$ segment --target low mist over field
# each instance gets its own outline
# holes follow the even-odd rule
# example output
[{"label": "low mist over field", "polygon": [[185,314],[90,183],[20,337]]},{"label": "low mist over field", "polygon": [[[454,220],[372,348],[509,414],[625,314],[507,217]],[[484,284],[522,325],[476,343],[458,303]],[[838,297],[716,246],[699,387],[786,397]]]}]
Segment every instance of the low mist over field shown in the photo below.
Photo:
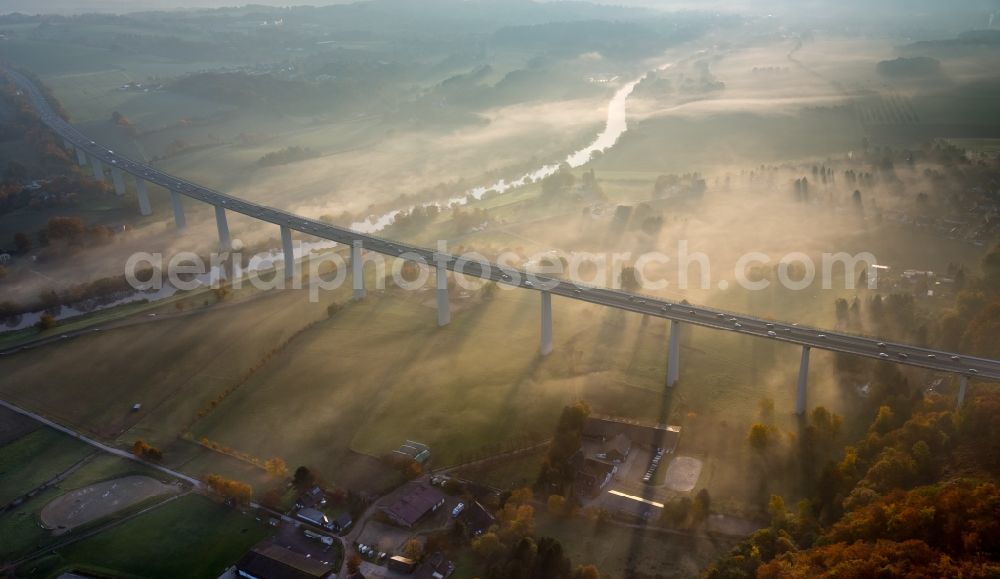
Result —
[{"label": "low mist over field", "polygon": [[1000,2],[669,1],[393,0],[234,3],[214,0],[0,0],[0,576],[265,577],[405,577],[591,579],[868,576],[985,577],[1000,574],[997,409],[1000,398]]}]

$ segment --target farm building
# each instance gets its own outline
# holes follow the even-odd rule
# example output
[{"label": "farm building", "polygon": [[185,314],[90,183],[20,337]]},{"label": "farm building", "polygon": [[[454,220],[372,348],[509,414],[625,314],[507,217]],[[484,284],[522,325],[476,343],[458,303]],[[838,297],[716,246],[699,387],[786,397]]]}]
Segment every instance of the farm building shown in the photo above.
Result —
[{"label": "farm building", "polygon": [[393,502],[382,509],[389,519],[398,524],[405,527],[412,527],[424,517],[440,508],[445,502],[445,496],[440,490],[428,485],[418,484],[411,486]]},{"label": "farm building", "polygon": [[342,533],[347,531],[352,525],[353,521],[349,513],[344,513],[335,519],[332,523],[333,529],[337,531]]},{"label": "farm building", "polygon": [[319,486],[314,486],[314,487],[301,494],[296,501],[296,508],[317,508],[326,504],[327,500],[325,493]]},{"label": "farm building", "polygon": [[489,530],[495,523],[495,517],[482,504],[477,501],[473,501],[465,511],[463,518],[466,531],[471,537],[476,537]]},{"label": "farm building", "polygon": [[623,462],[631,450],[632,441],[624,434],[617,434],[616,436],[604,442],[601,453],[604,459],[614,462]]},{"label": "farm building", "polygon": [[604,500],[605,506],[614,517],[630,522],[646,522],[658,520],[663,510],[663,504],[611,489],[607,494]]},{"label": "farm building", "polygon": [[416,566],[416,562],[406,557],[397,555],[390,558],[387,563],[387,568],[398,573],[412,573]]},{"label": "farm building", "polygon": [[327,579],[335,575],[335,570],[333,565],[329,563],[324,563],[316,559],[306,557],[276,544],[269,544],[256,547],[245,555],[236,565],[237,576],[249,579]]},{"label": "farm building", "polygon": [[642,423],[637,421],[604,416],[592,415],[585,419],[582,436],[603,442],[611,441],[620,435],[627,437],[633,445],[638,445],[655,448],[663,448],[668,452],[673,452],[678,444],[681,433],[681,426]]},{"label": "farm building", "polygon": [[421,464],[425,464],[430,457],[430,448],[421,443],[408,440],[393,452],[399,455],[408,457]]},{"label": "farm building", "polygon": [[327,516],[322,512],[313,508],[303,508],[296,513],[296,517],[302,520],[321,527],[329,529],[332,526]]},{"label": "farm building", "polygon": [[421,566],[416,571],[414,575],[414,579],[445,579],[451,576],[455,569],[455,565],[440,552],[435,552],[425,560]]},{"label": "farm building", "polygon": [[596,497],[600,492],[610,481],[613,476],[617,471],[617,466],[611,463],[593,458],[588,457],[580,461],[578,465],[574,482],[574,491],[578,497]]}]

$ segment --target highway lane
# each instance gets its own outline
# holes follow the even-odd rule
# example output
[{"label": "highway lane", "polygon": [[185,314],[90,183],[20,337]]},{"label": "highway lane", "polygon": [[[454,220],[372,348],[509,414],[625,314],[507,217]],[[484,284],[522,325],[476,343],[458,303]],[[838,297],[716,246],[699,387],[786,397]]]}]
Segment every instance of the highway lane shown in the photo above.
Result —
[{"label": "highway lane", "polygon": [[25,76],[7,69],[8,75],[30,99],[43,122],[58,134],[107,166],[119,169],[143,180],[200,201],[310,235],[348,245],[360,240],[365,250],[437,265],[436,256],[448,270],[530,290],[547,291],[554,295],[680,322],[813,348],[850,354],[939,371],[1000,381],[1000,361],[957,354],[898,343],[884,342],[876,338],[858,336],[770,320],[606,288],[571,282],[489,262],[461,261],[450,255],[439,255],[433,250],[409,245],[306,218],[278,209],[251,202],[200,186],[124,156],[93,141],[55,113],[38,89]]}]

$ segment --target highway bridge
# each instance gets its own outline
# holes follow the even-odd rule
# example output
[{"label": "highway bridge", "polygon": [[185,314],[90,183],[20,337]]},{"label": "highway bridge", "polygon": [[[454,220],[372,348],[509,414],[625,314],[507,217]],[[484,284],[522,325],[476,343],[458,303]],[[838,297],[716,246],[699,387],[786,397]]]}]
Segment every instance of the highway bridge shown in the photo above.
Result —
[{"label": "highway bridge", "polygon": [[306,218],[282,210],[248,201],[192,183],[120,154],[90,139],[55,112],[38,88],[25,75],[9,69],[3,70],[31,102],[42,121],[63,139],[67,148],[75,151],[80,165],[92,164],[95,178],[103,180],[108,167],[117,194],[125,195],[124,172],[134,176],[140,212],[147,216],[151,211],[146,183],[152,183],[170,192],[176,226],[180,231],[186,227],[183,205],[184,196],[214,206],[220,243],[225,250],[231,248],[227,212],[235,212],[279,226],[287,278],[295,274],[292,232],[297,231],[346,245],[351,248],[352,280],[355,298],[363,298],[365,293],[363,274],[364,250],[429,264],[436,268],[438,323],[445,326],[450,321],[447,270],[540,293],[541,308],[541,355],[549,354],[553,348],[551,302],[552,295],[670,320],[666,385],[673,386],[679,378],[680,356],[679,337],[685,325],[696,325],[800,346],[801,356],[795,411],[801,415],[806,409],[808,364],[811,349],[820,349],[960,375],[958,405],[962,404],[970,377],[1000,382],[1000,360],[986,359],[776,321],[617,290],[567,281],[489,262],[461,260],[453,256]]}]

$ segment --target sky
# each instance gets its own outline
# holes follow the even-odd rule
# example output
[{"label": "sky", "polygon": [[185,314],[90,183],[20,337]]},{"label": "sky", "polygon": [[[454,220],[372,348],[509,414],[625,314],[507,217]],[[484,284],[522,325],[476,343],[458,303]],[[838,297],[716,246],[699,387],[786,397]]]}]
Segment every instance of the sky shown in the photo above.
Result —
[{"label": "sky", "polygon": [[[596,4],[640,6],[668,10],[717,10],[727,12],[770,14],[793,22],[802,17],[813,18],[817,17],[830,18],[847,15],[851,19],[870,17],[880,23],[916,17],[916,21],[935,22],[942,17],[951,20],[956,7],[962,7],[958,11],[969,15],[960,24],[967,28],[985,28],[989,13],[995,12],[1000,20],[1000,0],[960,0],[955,3],[938,0],[873,0],[583,0]],[[0,14],[19,12],[30,14],[46,13],[63,14],[75,14],[89,12],[121,13],[184,8],[213,8],[251,4],[278,6],[348,4],[358,0],[0,0]]]}]

